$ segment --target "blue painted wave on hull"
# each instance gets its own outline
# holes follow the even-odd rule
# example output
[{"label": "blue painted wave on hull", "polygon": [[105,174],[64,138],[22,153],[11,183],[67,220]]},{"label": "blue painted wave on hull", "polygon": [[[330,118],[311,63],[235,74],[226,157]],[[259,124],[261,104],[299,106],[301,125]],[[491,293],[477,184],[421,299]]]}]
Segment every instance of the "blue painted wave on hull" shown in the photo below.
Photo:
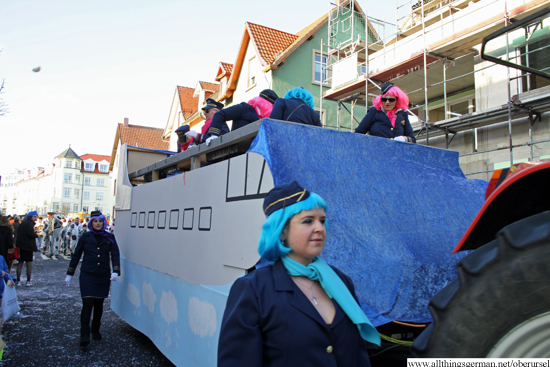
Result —
[{"label": "blue painted wave on hull", "polygon": [[122,275],[117,282],[112,282],[111,300],[111,308],[130,325],[149,337],[164,355],[178,366],[208,367],[216,366],[219,331],[230,285],[212,287],[192,284],[180,279],[128,261],[121,258]]}]

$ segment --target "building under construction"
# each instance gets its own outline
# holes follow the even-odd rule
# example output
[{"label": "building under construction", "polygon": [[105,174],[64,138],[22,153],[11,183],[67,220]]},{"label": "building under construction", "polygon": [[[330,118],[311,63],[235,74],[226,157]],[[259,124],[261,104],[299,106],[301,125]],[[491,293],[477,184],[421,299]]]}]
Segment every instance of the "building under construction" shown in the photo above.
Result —
[{"label": "building under construction", "polygon": [[[544,76],[550,76],[550,10],[547,0],[396,0],[395,6],[388,6],[388,14],[394,14],[393,19],[374,19],[354,1],[331,4],[327,41],[322,47],[326,60],[323,66],[324,85],[331,88],[327,91],[320,90],[321,102],[329,100],[338,102],[338,117],[331,128],[354,130],[365,114],[365,107],[372,107],[372,99],[379,94],[379,86],[385,82],[391,82],[407,93],[410,99],[410,118],[418,143],[458,151],[462,169],[468,177],[488,180],[495,169],[506,167],[514,163],[550,158],[550,113],[550,79]],[[528,71],[502,66],[481,58],[481,44],[484,37],[512,23],[529,19],[520,29],[503,35],[487,45],[485,51],[499,59],[525,66]],[[528,18],[535,14],[543,14],[533,19]]]}]

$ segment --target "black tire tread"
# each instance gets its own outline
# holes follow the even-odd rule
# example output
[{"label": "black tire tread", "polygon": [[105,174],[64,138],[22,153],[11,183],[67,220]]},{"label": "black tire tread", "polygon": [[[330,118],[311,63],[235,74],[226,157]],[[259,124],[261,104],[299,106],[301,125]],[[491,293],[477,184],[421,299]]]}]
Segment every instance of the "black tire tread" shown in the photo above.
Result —
[{"label": "black tire tread", "polygon": [[550,257],[550,210],[521,220],[505,227],[498,232],[496,239],[469,254],[460,261],[457,267],[459,276],[434,296],[428,305],[434,321],[413,343],[413,355],[424,358],[459,357],[467,358],[485,357],[501,336],[530,316],[550,310],[550,267],[547,262]]}]

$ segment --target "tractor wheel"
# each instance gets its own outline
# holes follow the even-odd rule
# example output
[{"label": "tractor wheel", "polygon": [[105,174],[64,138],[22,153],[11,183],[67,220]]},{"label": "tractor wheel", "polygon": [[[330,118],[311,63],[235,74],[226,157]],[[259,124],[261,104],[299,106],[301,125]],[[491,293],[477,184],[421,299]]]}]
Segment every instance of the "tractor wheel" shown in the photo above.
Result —
[{"label": "tractor wheel", "polygon": [[427,358],[481,358],[485,357],[500,358],[535,358],[550,357],[550,210],[524,219],[507,226],[498,232],[496,239],[474,251],[462,259],[458,265],[458,278],[451,282],[431,299],[429,305],[434,321],[413,343],[413,353],[416,357]]}]

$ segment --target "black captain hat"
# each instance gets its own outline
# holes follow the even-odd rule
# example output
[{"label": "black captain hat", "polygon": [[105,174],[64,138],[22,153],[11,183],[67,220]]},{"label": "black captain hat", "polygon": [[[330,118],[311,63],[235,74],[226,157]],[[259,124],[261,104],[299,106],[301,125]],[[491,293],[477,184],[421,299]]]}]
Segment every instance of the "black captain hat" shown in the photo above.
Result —
[{"label": "black captain hat", "polygon": [[302,187],[295,181],[275,187],[268,193],[264,199],[263,207],[265,215],[267,217],[274,212],[306,199],[310,196],[310,192]]},{"label": "black captain hat", "polygon": [[183,125],[179,127],[174,131],[179,135],[184,134],[190,131],[190,129],[189,125]]},{"label": "black captain hat", "polygon": [[206,110],[210,109],[215,108],[219,110],[223,109],[224,105],[222,103],[218,102],[212,98],[208,98],[206,99],[206,103],[202,108],[202,110]]},{"label": "black captain hat", "polygon": [[381,90],[382,94],[386,94],[391,88],[395,86],[394,84],[387,82],[382,85]]},{"label": "black captain hat", "polygon": [[277,94],[272,90],[270,89],[266,89],[262,91],[261,91],[259,96],[264,99],[272,103],[276,103],[275,102],[278,98]]}]

